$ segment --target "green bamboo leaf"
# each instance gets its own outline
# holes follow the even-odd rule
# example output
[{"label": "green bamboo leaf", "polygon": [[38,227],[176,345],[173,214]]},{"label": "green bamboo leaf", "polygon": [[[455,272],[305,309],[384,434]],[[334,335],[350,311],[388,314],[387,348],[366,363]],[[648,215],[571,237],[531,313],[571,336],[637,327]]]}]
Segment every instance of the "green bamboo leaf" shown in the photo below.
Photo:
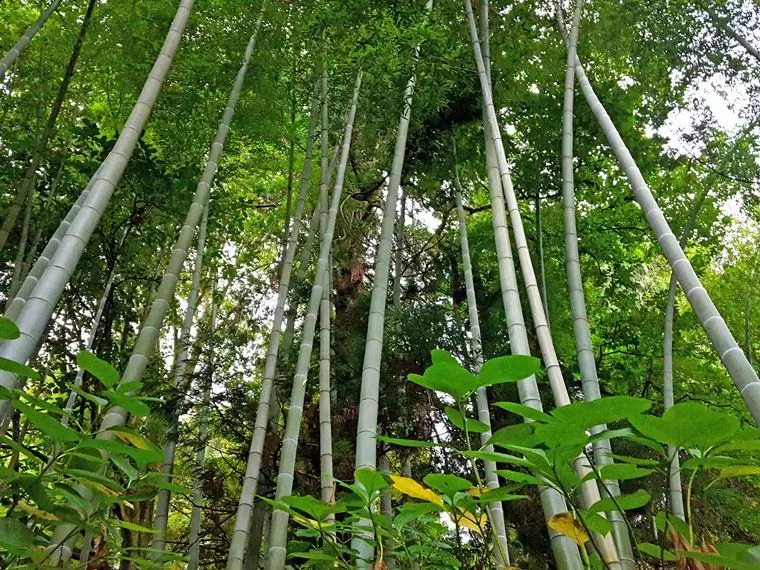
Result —
[{"label": "green bamboo leaf", "polygon": [[119,519],[110,519],[106,521],[106,525],[111,525],[133,531],[142,533],[157,534],[160,532],[154,529]]},{"label": "green bamboo leaf", "polygon": [[77,356],[77,365],[102,382],[107,388],[112,388],[118,384],[121,376],[117,369],[107,362],[99,358],[93,353],[86,351],[82,351]]},{"label": "green bamboo leaf", "polygon": [[658,545],[650,543],[639,543],[638,548],[641,552],[657,560],[663,560],[666,562],[676,562],[679,558],[670,551],[664,550]]},{"label": "green bamboo leaf", "polygon": [[0,356],[0,370],[6,371],[18,376],[39,380],[41,379],[41,375],[38,372],[27,366]]},{"label": "green bamboo leaf", "polygon": [[31,424],[55,441],[60,442],[68,442],[77,441],[82,437],[79,433],[67,427],[62,426],[59,421],[49,415],[39,412],[23,402],[18,401],[14,401],[13,404]]}]

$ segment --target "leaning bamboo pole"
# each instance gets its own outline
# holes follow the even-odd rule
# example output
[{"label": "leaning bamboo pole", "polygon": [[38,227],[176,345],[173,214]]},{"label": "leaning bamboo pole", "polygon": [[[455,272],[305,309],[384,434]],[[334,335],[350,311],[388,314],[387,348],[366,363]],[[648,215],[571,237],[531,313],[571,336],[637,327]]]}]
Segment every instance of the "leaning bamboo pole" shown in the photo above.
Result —
[{"label": "leaning bamboo pole", "polygon": [[[0,356],[23,364],[29,359],[41,340],[59,299],[70,279],[93,232],[99,221],[127,165],[150,114],[171,66],[195,0],[181,0],[180,4],[158,57],[138,99],[113,148],[98,170],[88,193],[75,217],[60,239],[60,244],[39,278],[34,288],[25,298],[23,307],[15,319],[21,334],[17,340],[3,342],[0,346]],[[0,386],[7,388],[16,388],[18,384],[16,377],[4,371],[0,375]],[[0,403],[0,426],[6,426],[10,408],[7,401]]]},{"label": "leaning bamboo pole", "polygon": [[[362,78],[362,72],[358,71],[357,77],[343,137],[343,145],[323,238],[321,242],[320,252],[304,324],[285,429],[283,436],[275,497],[280,499],[291,494],[293,485],[298,440],[300,431],[308,372],[316,326],[317,316],[322,298],[331,246],[342,192]],[[285,566],[287,535],[289,514],[276,508],[272,514],[269,549],[267,553],[266,570],[283,570]]]},{"label": "leaning bamboo pole", "polygon": [[[242,63],[235,80],[206,162],[206,166],[199,182],[155,297],[135,342],[135,347],[119,382],[120,386],[140,381],[144,373],[157,342],[164,318],[174,297],[177,281],[203,212],[208,206],[210,191],[224,147],[236,105],[239,99],[255,46],[266,4],[264,0],[255,29],[248,43]],[[50,542],[51,559],[54,564],[71,557],[71,537],[74,526],[68,522],[56,526]],[[111,428],[125,425],[129,413],[121,407],[113,406],[105,414],[97,434],[97,439],[110,439],[116,436]],[[92,492],[83,486],[82,492],[87,496]]]},{"label": "leaning bamboo pole", "polygon": [[42,12],[37,20],[31,25],[27,29],[21,37],[3,57],[0,61],[0,80],[2,80],[10,67],[13,65],[29,44],[33,38],[57,9],[61,3],[61,0],[53,0],[46,10]]}]

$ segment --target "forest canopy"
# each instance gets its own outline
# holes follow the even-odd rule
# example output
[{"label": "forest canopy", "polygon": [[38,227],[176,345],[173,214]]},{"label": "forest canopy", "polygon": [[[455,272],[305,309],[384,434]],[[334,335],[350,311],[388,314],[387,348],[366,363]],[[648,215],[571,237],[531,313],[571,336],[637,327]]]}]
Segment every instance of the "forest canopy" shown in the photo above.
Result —
[{"label": "forest canopy", "polygon": [[749,0],[519,0],[38,0],[0,1],[0,539],[0,568],[285,570],[291,568],[562,570],[603,569],[751,570],[760,567],[760,383],[758,368],[760,295],[755,286],[760,250],[760,7]]}]

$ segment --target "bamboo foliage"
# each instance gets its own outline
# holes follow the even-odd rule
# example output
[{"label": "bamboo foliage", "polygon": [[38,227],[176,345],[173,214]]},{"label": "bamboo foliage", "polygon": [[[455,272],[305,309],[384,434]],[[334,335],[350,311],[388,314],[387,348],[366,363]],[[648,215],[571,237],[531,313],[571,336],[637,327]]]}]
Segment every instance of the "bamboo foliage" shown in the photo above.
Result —
[{"label": "bamboo foliage", "polygon": [[[0,356],[24,364],[41,341],[56,305],[105,209],[115,188],[127,165],[171,66],[195,0],[182,0],[177,11],[158,57],[137,101],[112,150],[99,169],[92,181],[92,186],[80,205],[80,209],[60,238],[60,244],[34,286],[25,298],[24,305],[15,319],[21,333],[20,339],[4,342],[0,348]],[[3,371],[0,375],[0,386],[13,389],[18,385],[15,376]],[[0,407],[1,425],[7,425],[9,405],[5,400]]]},{"label": "bamboo foliage", "polygon": [[13,65],[29,44],[33,38],[40,30],[61,4],[61,0],[53,0],[49,6],[41,13],[39,17],[24,33],[21,37],[3,57],[0,61],[0,80],[2,80],[10,67]]},{"label": "bamboo foliage", "polygon": [[[321,247],[307,311],[304,321],[298,358],[294,378],[285,430],[282,441],[279,469],[277,480],[276,499],[291,495],[293,484],[295,463],[305,395],[305,391],[315,332],[317,316],[322,296],[338,210],[342,193],[362,77],[360,70],[357,77],[343,137],[342,150]],[[285,568],[288,513],[275,509],[272,514],[269,545],[266,563],[266,570],[281,570]]]},{"label": "bamboo foliage", "polygon": [[[602,398],[597,373],[595,357],[591,339],[581,272],[576,218],[573,157],[573,117],[575,74],[575,56],[578,40],[583,4],[583,0],[578,0],[574,12],[568,43],[568,51],[563,108],[562,163],[562,193],[566,265],[571,314],[583,395],[586,402]],[[614,535],[621,558],[622,567],[627,570],[635,568],[630,538],[625,522],[618,511],[607,513],[613,525]],[[600,466],[613,463],[611,456],[612,450],[609,440],[596,440],[593,445],[594,461]],[[612,496],[617,496],[621,493],[619,483],[615,480],[605,480],[602,488]],[[592,427],[592,433],[601,433],[607,429],[606,424]]]},{"label": "bamboo foliage", "polygon": [[631,186],[633,194],[654,234],[686,297],[714,348],[737,387],[755,421],[760,424],[760,380],[756,372],[739,346],[684,253],[631,154],[595,92],[585,72],[580,59],[576,54],[575,61],[577,78],[585,99],[598,122]]},{"label": "bamboo foliage", "polygon": [[[257,35],[262,23],[266,3],[264,1],[254,31],[248,43],[240,70],[237,75],[210,151],[206,165],[174,247],[171,258],[166,268],[154,300],[137,337],[134,349],[120,380],[119,385],[140,381],[157,342],[164,318],[174,297],[178,278],[185,261],[203,212],[207,208],[211,186],[217,170],[236,105],[239,98],[255,46]],[[72,524],[67,523],[57,525],[51,541],[51,546],[56,558],[67,560],[71,553],[70,538]],[[127,411],[115,405],[105,413],[97,434],[97,439],[109,439],[115,436],[110,429],[114,427],[123,426],[127,418]],[[84,488],[83,493],[92,493]]]}]

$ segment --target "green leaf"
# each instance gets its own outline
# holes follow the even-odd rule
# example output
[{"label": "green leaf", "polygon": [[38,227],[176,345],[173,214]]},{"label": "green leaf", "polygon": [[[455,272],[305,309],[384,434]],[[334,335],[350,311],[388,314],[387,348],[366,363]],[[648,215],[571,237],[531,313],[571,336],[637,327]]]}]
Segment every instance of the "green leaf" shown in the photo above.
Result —
[{"label": "green leaf", "polygon": [[163,453],[154,451],[150,451],[139,449],[121,442],[103,439],[88,439],[80,442],[76,447],[82,449],[93,449],[111,454],[125,455],[133,458],[137,462],[138,466],[142,467],[151,463],[155,463],[163,461]]},{"label": "green leaf", "polygon": [[648,476],[653,473],[653,469],[647,469],[627,464],[612,464],[600,466],[599,470],[600,474],[604,480],[630,480]]},{"label": "green leaf", "polygon": [[126,394],[128,395],[136,393],[143,387],[143,383],[139,381],[131,381],[129,382],[119,383],[116,388],[116,391],[122,394]]},{"label": "green leaf", "polygon": [[459,366],[459,364],[453,356],[448,352],[444,350],[435,349],[431,351],[431,359],[433,364],[453,364]]},{"label": "green leaf", "polygon": [[672,513],[668,514],[664,511],[659,511],[655,517],[655,525],[658,530],[663,533],[668,533],[668,526],[682,536],[687,537],[691,536],[692,532],[690,525],[673,514]]},{"label": "green leaf", "polygon": [[41,375],[38,372],[27,366],[0,356],[0,370],[6,371],[18,376],[39,380],[41,379]]},{"label": "green leaf", "polygon": [[514,488],[506,487],[501,487],[497,488],[491,489],[481,495],[477,502],[483,505],[495,502],[502,502],[528,499],[529,497],[525,495],[518,495],[513,493]]},{"label": "green leaf", "polygon": [[642,488],[633,493],[621,495],[613,499],[608,497],[597,502],[592,505],[589,510],[591,512],[609,512],[618,510],[618,508],[624,511],[642,507],[649,503],[651,497],[649,493]]},{"label": "green leaf", "polygon": [[460,411],[447,405],[444,411],[449,420],[453,424],[461,430],[476,433],[484,433],[490,430],[489,426],[477,420],[462,415]]},{"label": "green leaf", "polygon": [[355,471],[355,481],[360,484],[365,492],[370,496],[389,485],[385,475],[369,467],[365,467]]},{"label": "green leaf", "polygon": [[106,521],[106,525],[111,525],[137,532],[144,533],[157,534],[160,532],[151,528],[136,524],[131,522],[118,519],[110,519]]},{"label": "green leaf", "polygon": [[639,543],[638,548],[641,552],[657,560],[663,560],[667,562],[676,562],[679,558],[670,551],[664,550],[658,545],[650,543]]},{"label": "green leaf", "polygon": [[5,317],[0,317],[0,340],[14,340],[20,338],[20,332],[15,322]]},{"label": "green leaf", "polygon": [[468,480],[451,474],[440,474],[434,473],[426,476],[423,480],[426,485],[448,496],[453,496],[456,492],[468,490],[472,487],[472,483]]},{"label": "green leaf", "polygon": [[0,436],[0,445],[4,445],[16,451],[30,459],[37,462],[46,461],[47,457],[14,441],[6,436]]},{"label": "green leaf", "polygon": [[507,480],[519,483],[525,483],[540,486],[545,483],[533,475],[526,473],[519,472],[508,470],[497,470],[496,473]]},{"label": "green leaf", "polygon": [[47,414],[40,413],[25,403],[18,401],[14,401],[13,404],[23,415],[28,421],[56,442],[64,442],[77,441],[81,437],[79,433],[67,427],[62,426],[56,419]]},{"label": "green leaf", "polygon": [[529,423],[522,423],[504,427],[494,432],[488,442],[489,445],[497,445],[501,447],[512,445],[517,445],[527,447],[532,447],[536,442],[534,435],[534,426]]},{"label": "green leaf", "polygon": [[481,366],[478,378],[478,382],[480,386],[485,386],[503,383],[520,381],[533,375],[540,369],[540,359],[531,356],[521,355],[509,355],[488,360]]},{"label": "green leaf", "polygon": [[410,439],[394,438],[379,435],[375,437],[379,441],[404,447],[423,448],[445,447],[445,445],[427,441],[411,440]]},{"label": "green leaf", "polygon": [[137,417],[144,417],[150,415],[150,408],[140,399],[134,396],[130,396],[111,390],[105,390],[102,393],[112,404],[121,408],[130,414]]},{"label": "green leaf", "polygon": [[19,553],[34,546],[35,538],[34,534],[23,524],[19,520],[12,518],[0,518],[0,545],[10,552]]},{"label": "green leaf", "polygon": [[112,388],[118,384],[121,376],[117,369],[107,362],[103,361],[94,354],[87,351],[82,351],[77,356],[77,365],[102,382],[107,388]]},{"label": "green leaf", "polygon": [[632,416],[636,416],[648,410],[651,406],[651,402],[645,399],[628,396],[611,396],[592,401],[578,402],[552,410],[552,415],[559,420],[586,429],[599,425],[612,423]]},{"label": "green leaf", "polygon": [[406,502],[399,508],[397,513],[393,520],[393,525],[400,530],[402,528],[411,521],[417,520],[421,516],[434,512],[441,512],[442,508],[437,504],[430,502]]},{"label": "green leaf", "polygon": [[120,470],[126,475],[130,483],[136,481],[139,476],[138,470],[133,467],[129,461],[127,457],[115,454],[109,454],[109,458],[114,464]]},{"label": "green leaf", "polygon": [[345,507],[340,504],[328,504],[311,496],[304,496],[292,495],[281,498],[282,502],[294,509],[299,511],[318,521],[322,521],[331,514],[344,511]]},{"label": "green leaf", "polygon": [[92,402],[99,406],[105,406],[108,404],[108,400],[95,395],[89,393],[80,387],[73,384],[66,384],[70,389],[83,398]]},{"label": "green leaf", "polygon": [[604,536],[608,535],[613,529],[612,523],[604,517],[596,513],[581,509],[579,512],[580,517],[590,531]]},{"label": "green leaf", "polygon": [[695,560],[716,566],[717,567],[722,567],[733,570],[757,570],[757,566],[753,563],[749,563],[718,555],[695,551],[679,551],[675,553],[681,557]]},{"label": "green leaf", "polygon": [[721,470],[718,480],[737,477],[752,476],[760,475],[760,466],[748,465],[731,465],[733,466],[726,467]]},{"label": "green leaf", "polygon": [[704,449],[725,441],[731,440],[740,428],[739,419],[729,412],[715,410],[696,402],[682,402],[667,410],[662,417],[644,415],[628,418],[634,428],[646,437],[662,443],[680,447]]},{"label": "green leaf", "polygon": [[423,376],[412,374],[408,375],[409,380],[422,386],[432,390],[446,393],[452,396],[455,400],[460,401],[479,387],[477,378],[458,364],[450,362],[444,362],[442,363],[434,364],[426,370]]},{"label": "green leaf", "polygon": [[554,418],[540,410],[521,404],[512,402],[496,402],[492,405],[521,416],[525,418],[539,422],[549,422],[554,420]]}]

